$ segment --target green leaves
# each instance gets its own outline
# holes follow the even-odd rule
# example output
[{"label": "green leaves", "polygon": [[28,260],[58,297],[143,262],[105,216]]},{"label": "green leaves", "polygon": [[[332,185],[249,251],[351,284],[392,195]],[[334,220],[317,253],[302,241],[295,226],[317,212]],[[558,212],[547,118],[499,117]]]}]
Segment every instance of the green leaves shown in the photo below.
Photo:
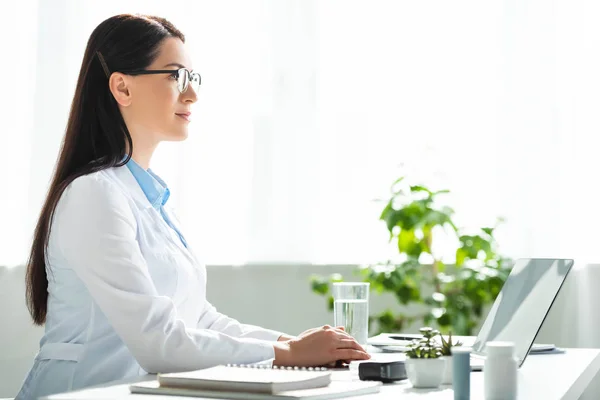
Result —
[{"label": "green leaves", "polygon": [[410,186],[410,189],[412,193],[419,192],[425,192],[429,194],[430,196],[433,195],[433,192],[427,188],[423,186],[417,185],[413,186]]},{"label": "green leaves", "polygon": [[479,235],[463,235],[459,237],[460,246],[457,250],[456,255],[456,265],[463,265],[468,259],[480,259],[486,261],[491,259],[496,255],[492,249],[492,241]]},{"label": "green leaves", "polygon": [[451,348],[457,346],[462,346],[462,342],[459,341],[455,342],[452,341],[452,334],[453,333],[449,332],[449,337],[447,341],[444,338],[440,333],[440,337],[442,342],[442,350],[441,348],[442,355],[449,356],[451,355]]},{"label": "green leaves", "polygon": [[380,216],[380,220],[386,221],[387,228],[390,233],[393,231],[394,227],[399,224],[403,216],[402,214],[393,209],[392,202],[388,202],[388,203],[385,207]]},{"label": "green leaves", "polygon": [[[459,238],[460,245],[456,252],[456,265],[464,265],[466,261],[473,260],[479,260],[485,262],[497,262],[500,258],[494,247],[496,244],[495,239],[493,235],[496,228],[484,227],[481,230],[482,234],[470,235],[460,235]],[[499,223],[504,220],[498,219]]]},{"label": "green leaves", "polygon": [[421,339],[415,339],[408,345],[409,349],[406,353],[407,357],[412,358],[437,358],[442,356],[442,348],[434,339],[440,332],[429,327],[424,327],[419,330],[423,336]]},{"label": "green leaves", "polygon": [[393,293],[401,304],[407,304],[412,301],[420,301],[421,297],[421,282],[420,267],[419,263],[412,259],[399,265],[388,264],[383,268],[366,268],[360,271],[365,281],[369,281],[372,289],[379,293],[385,292],[389,292]]},{"label": "green leaves", "polygon": [[378,328],[377,332],[398,332],[403,331],[406,325],[412,323],[413,319],[407,317],[403,314],[395,314],[392,310],[388,309],[383,312],[371,318],[376,324]]},{"label": "green leaves", "polygon": [[398,249],[400,253],[404,253],[412,257],[418,257],[422,253],[427,250],[426,246],[421,240],[417,239],[416,235],[414,230],[401,230],[398,236]]},{"label": "green leaves", "polygon": [[310,276],[311,288],[313,292],[319,295],[323,296],[327,296],[327,306],[329,311],[333,311],[334,307],[334,300],[331,294],[330,284],[334,282],[340,282],[343,280],[341,274],[332,274],[328,277],[324,277],[314,274]]},{"label": "green leaves", "polygon": [[493,232],[494,228],[481,228],[483,232],[487,234],[488,236],[492,236],[493,234]]},{"label": "green leaves", "polygon": [[329,294],[329,280],[326,279],[320,276],[315,275],[311,275],[310,279],[312,291],[318,294],[323,295]]},{"label": "green leaves", "polygon": [[[423,253],[431,254],[432,234],[433,229],[438,226],[450,226],[453,230],[457,230],[451,218],[455,211],[447,206],[439,207],[435,206],[435,196],[449,191],[434,192],[422,186],[410,186],[411,195],[418,193],[426,193],[426,198],[406,196],[401,191],[390,199],[384,208],[379,219],[385,221],[391,240],[396,238],[399,253],[418,258]],[[397,204],[405,204],[398,209]]]}]

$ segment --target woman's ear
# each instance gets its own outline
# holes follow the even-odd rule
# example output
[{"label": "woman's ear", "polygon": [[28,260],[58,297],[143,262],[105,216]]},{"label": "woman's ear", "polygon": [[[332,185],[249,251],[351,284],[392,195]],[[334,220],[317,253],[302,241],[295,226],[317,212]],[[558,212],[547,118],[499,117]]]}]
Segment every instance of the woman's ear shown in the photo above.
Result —
[{"label": "woman's ear", "polygon": [[132,100],[131,92],[129,86],[130,82],[129,77],[121,73],[116,72],[110,75],[109,82],[109,88],[115,99],[120,106],[126,107],[130,105]]}]

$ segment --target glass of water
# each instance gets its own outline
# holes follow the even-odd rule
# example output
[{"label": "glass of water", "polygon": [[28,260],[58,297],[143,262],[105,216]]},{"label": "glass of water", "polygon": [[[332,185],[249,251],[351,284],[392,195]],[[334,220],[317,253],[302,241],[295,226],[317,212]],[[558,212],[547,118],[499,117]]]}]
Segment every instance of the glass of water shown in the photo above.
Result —
[{"label": "glass of water", "polygon": [[337,282],[333,284],[334,312],[334,326],[343,326],[346,332],[352,336],[357,342],[363,346],[367,344],[368,334],[368,326],[369,306],[368,308],[370,282]]}]

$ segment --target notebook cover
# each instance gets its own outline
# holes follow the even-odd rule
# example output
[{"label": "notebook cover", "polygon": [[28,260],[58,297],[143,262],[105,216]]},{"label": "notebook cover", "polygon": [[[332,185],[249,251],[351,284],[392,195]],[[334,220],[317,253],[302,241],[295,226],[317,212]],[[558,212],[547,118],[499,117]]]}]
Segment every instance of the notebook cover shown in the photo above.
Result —
[{"label": "notebook cover", "polygon": [[313,371],[292,369],[259,368],[228,366],[217,366],[210,368],[187,372],[158,374],[158,381],[162,387],[178,387],[191,389],[237,391],[260,393],[271,393],[292,390],[306,389],[327,386],[331,381],[331,371]]}]

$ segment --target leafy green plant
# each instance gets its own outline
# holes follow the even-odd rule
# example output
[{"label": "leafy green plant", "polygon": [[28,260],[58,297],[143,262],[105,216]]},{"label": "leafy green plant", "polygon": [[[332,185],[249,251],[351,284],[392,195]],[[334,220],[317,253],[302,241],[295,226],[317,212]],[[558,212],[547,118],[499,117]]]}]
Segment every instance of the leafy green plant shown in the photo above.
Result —
[{"label": "leafy green plant", "polygon": [[429,327],[424,327],[419,330],[423,336],[421,339],[415,339],[408,345],[409,349],[406,353],[407,357],[411,358],[432,359],[442,357],[442,347],[435,341],[434,337],[438,335],[440,332]]},{"label": "leafy green plant", "polygon": [[[454,220],[454,210],[449,206],[440,204],[440,198],[449,193],[448,190],[433,191],[422,185],[407,185],[402,177],[394,182],[391,189],[391,197],[387,200],[380,216],[389,233],[389,241],[398,250],[398,259],[362,267],[357,271],[361,279],[371,283],[371,289],[378,293],[392,293],[398,302],[395,306],[375,315],[369,316],[370,333],[397,332],[404,330],[413,323],[420,322],[424,325],[434,325],[443,332],[451,330],[460,335],[471,335],[481,319],[486,306],[495,300],[510,272],[512,261],[498,253],[494,232],[501,220],[494,227],[482,227],[470,232],[458,227]],[[330,288],[331,283],[343,280],[339,273],[328,277],[315,275],[310,278],[313,292],[328,297],[328,308],[333,311],[333,301]],[[435,245],[443,240],[445,235],[446,243],[457,243],[451,255],[455,261],[448,264]],[[417,305],[421,311],[408,313],[409,305]]]},{"label": "leafy green plant", "polygon": [[457,346],[461,346],[462,342],[458,341],[454,342],[452,340],[452,334],[453,333],[449,332],[449,336],[447,342],[444,338],[440,333],[440,337],[442,342],[441,352],[442,350],[442,355],[446,356],[450,356],[452,355],[451,350],[451,348]]}]

